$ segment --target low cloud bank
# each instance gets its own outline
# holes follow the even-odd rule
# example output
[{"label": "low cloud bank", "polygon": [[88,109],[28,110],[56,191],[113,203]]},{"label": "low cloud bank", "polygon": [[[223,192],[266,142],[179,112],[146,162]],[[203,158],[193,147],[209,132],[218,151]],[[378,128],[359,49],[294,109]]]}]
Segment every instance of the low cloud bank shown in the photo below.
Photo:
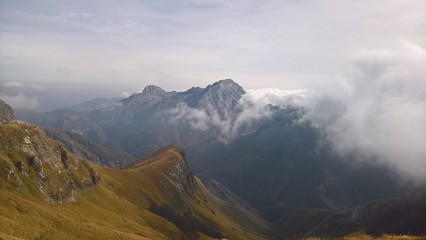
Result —
[{"label": "low cloud bank", "polygon": [[219,140],[227,143],[252,126],[257,122],[272,117],[271,105],[285,107],[290,105],[303,108],[305,113],[300,122],[310,122],[323,133],[323,139],[331,144],[337,153],[343,157],[348,156],[354,156],[361,161],[388,166],[407,179],[422,182],[426,180],[426,50],[410,42],[401,42],[400,47],[396,49],[364,50],[353,57],[351,69],[336,79],[327,83],[321,83],[321,87],[314,88],[309,91],[303,90],[288,91],[277,89],[269,89],[249,90],[240,100],[238,106],[241,110],[238,114],[221,116],[213,109],[197,109],[182,105],[170,112],[171,120],[176,121],[187,120],[192,128],[204,131],[213,129],[217,130]]},{"label": "low cloud bank", "polygon": [[228,143],[237,137],[244,133],[251,131],[254,124],[260,121],[271,117],[273,113],[270,106],[278,106],[282,107],[290,105],[300,105],[307,91],[303,90],[284,90],[267,88],[267,89],[248,90],[240,99],[236,111],[226,111],[222,116],[212,105],[205,109],[191,108],[184,104],[180,104],[175,108],[171,110],[167,113],[171,123],[179,123],[183,121],[187,121],[193,129],[202,131],[213,130],[217,131],[217,139],[225,143]]},{"label": "low cloud bank", "polygon": [[40,103],[38,97],[30,94],[32,93],[43,90],[43,87],[35,84],[27,84],[22,82],[10,81],[6,82],[0,83],[0,98],[15,109],[34,109],[38,107]]},{"label": "low cloud bank", "polygon": [[17,93],[19,94],[14,95],[0,94],[0,98],[15,109],[34,109],[38,107],[39,106],[39,102],[38,97],[32,96],[28,96],[22,92]]},{"label": "low cloud bank", "polygon": [[410,42],[402,42],[398,49],[388,50],[365,50],[356,55],[353,61],[352,68],[348,75],[341,78],[338,85],[327,85],[312,92],[303,104],[307,112],[302,120],[311,122],[317,127],[323,131],[326,138],[334,147],[337,152],[344,156],[348,155],[357,156],[361,160],[373,160],[392,168],[401,175],[413,180],[426,181],[426,50]]}]

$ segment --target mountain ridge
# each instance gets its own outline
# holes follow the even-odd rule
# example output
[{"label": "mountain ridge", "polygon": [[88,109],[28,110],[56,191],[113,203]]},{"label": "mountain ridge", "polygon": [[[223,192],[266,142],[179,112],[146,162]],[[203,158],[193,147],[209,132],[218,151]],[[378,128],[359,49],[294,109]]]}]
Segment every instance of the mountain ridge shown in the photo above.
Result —
[{"label": "mountain ridge", "polygon": [[[119,170],[100,167],[70,153],[60,144],[50,139],[36,126],[25,124],[0,124],[0,211],[2,218],[0,229],[1,236],[12,236],[22,238],[74,239],[72,238],[95,239],[101,237],[115,239],[119,238],[134,239],[213,239],[220,238],[243,239],[263,239],[273,233],[260,217],[232,206],[224,204],[210,193],[200,180],[195,177],[185,158],[185,154],[175,146],[168,146],[124,169]],[[241,223],[236,216],[247,219]],[[27,156],[27,163],[21,160]]]},{"label": "mountain ridge", "polygon": [[[282,238],[298,236],[335,234],[341,236],[354,230],[363,231],[370,225],[360,225],[354,221],[355,226],[340,232],[330,230],[318,231],[313,228],[318,226],[322,229],[321,221],[335,214],[341,216],[342,221],[351,221],[351,214],[356,212],[357,207],[375,200],[402,197],[414,189],[412,184],[403,185],[386,166],[367,164],[375,159],[363,159],[363,163],[351,156],[343,157],[336,153],[328,142],[322,141],[320,130],[308,122],[301,121],[306,111],[296,106],[284,105],[248,106],[248,113],[239,102],[244,90],[231,80],[224,80],[209,85],[205,88],[192,88],[184,92],[164,92],[153,87],[155,100],[144,103],[127,104],[123,102],[110,107],[82,113],[69,112],[49,113],[43,119],[52,119],[52,123],[85,136],[95,143],[129,153],[137,158],[172,143],[185,150],[186,156],[181,155],[174,147],[166,147],[169,157],[167,161],[153,161],[163,153],[149,156],[132,164],[137,168],[126,170],[137,180],[141,171],[160,187],[174,190],[165,194],[162,190],[160,196],[147,201],[153,203],[151,211],[164,217],[171,217],[176,224],[186,231],[195,232],[188,224],[193,223],[215,237],[217,232],[202,227],[192,218],[187,204],[180,202],[173,202],[171,196],[180,199],[191,198],[193,192],[204,191],[203,182],[207,184],[212,179],[216,180],[210,186],[218,201],[225,205],[236,207],[241,211],[253,213],[251,206],[277,227]],[[240,120],[239,113],[260,115],[266,111],[268,116],[258,118],[251,122],[242,122],[240,131],[228,141],[221,141],[220,137],[232,131],[233,123]],[[162,206],[165,197],[179,208],[179,214],[168,205]],[[187,169],[188,160],[199,179]],[[128,186],[135,183],[124,180]],[[174,178],[179,171],[181,178]],[[237,217],[240,221],[245,222],[243,217]],[[235,216],[244,216],[236,212]],[[144,178],[139,181],[148,181]]]}]

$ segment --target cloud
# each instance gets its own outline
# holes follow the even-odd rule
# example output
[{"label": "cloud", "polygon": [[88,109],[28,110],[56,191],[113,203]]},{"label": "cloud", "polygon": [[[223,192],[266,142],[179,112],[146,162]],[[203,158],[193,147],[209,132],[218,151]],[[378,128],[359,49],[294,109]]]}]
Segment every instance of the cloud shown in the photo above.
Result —
[{"label": "cloud", "polygon": [[390,167],[403,176],[418,180],[426,180],[426,89],[426,50],[408,41],[401,41],[400,46],[394,49],[363,50],[354,57],[352,68],[348,75],[342,77],[340,84],[330,85],[326,84],[322,89],[316,89],[305,103],[307,112],[303,120],[309,121],[324,132],[325,137],[333,144],[335,150],[343,156],[356,155],[360,160],[369,161],[373,159],[379,163]]},{"label": "cloud", "polygon": [[28,83],[16,81],[9,81],[0,83],[0,98],[16,109],[35,109],[40,106],[39,97],[35,95],[44,92],[45,88],[37,84],[32,83]]},{"label": "cloud", "polygon": [[228,114],[222,117],[212,108],[208,109],[195,109],[182,104],[170,112],[173,121],[187,121],[193,129],[204,131],[215,130],[219,140],[228,143],[240,135],[254,130],[257,123],[274,115],[269,106],[277,106],[281,108],[288,106],[300,107],[304,109],[304,115],[299,121],[303,123],[308,121],[323,134],[323,140],[331,144],[334,150],[344,159],[355,159],[368,164],[378,164],[388,167],[405,179],[423,182],[426,178],[426,67],[426,50],[408,41],[401,41],[399,47],[391,49],[362,50],[353,57],[350,69],[328,82],[320,82],[317,87],[309,90],[293,90],[267,89],[249,90],[238,102],[238,114]]},{"label": "cloud", "polygon": [[0,91],[0,98],[15,109],[34,109],[38,107],[39,105],[39,101],[38,97],[34,96],[28,96],[21,92],[15,95],[10,95],[2,94]]},{"label": "cloud", "polygon": [[305,98],[306,90],[288,90],[272,89],[263,89],[249,90],[243,95],[239,101],[235,111],[227,112],[222,116],[213,106],[208,106],[204,109],[190,107],[185,104],[180,104],[166,113],[167,117],[172,124],[175,123],[188,122],[191,128],[202,131],[214,130],[216,138],[224,143],[228,143],[237,137],[248,132],[256,130],[253,127],[260,121],[272,117],[271,106],[285,107],[291,105],[299,104]]},{"label": "cloud", "polygon": [[392,48],[399,37],[404,36],[420,43],[425,43],[424,22],[426,1],[422,0],[409,0],[345,1],[328,0],[318,1],[259,1],[197,1],[193,0],[177,1],[120,1],[116,0],[83,2],[79,1],[45,1],[29,0],[24,3],[20,1],[0,1],[0,19],[1,43],[0,70],[3,79],[24,79],[61,85],[65,81],[81,84],[89,82],[96,84],[108,83],[117,86],[124,84],[135,86],[151,84],[160,85],[170,90],[191,88],[195,84],[206,85],[215,79],[221,79],[228,76],[239,80],[241,84],[249,88],[271,86],[283,88],[304,88],[311,79],[327,74],[353,51],[363,46],[381,46]]},{"label": "cloud", "polygon": [[2,88],[17,89],[22,90],[26,90],[35,91],[33,90],[39,91],[45,89],[41,86],[33,83],[28,83],[13,81],[9,81],[0,84]]},{"label": "cloud", "polygon": [[171,109],[165,114],[170,123],[175,124],[180,124],[183,122],[188,122],[191,128],[196,130],[205,131],[211,130],[215,131],[215,137],[219,140],[227,144],[231,138],[231,134],[233,127],[233,119],[229,116],[221,116],[218,111],[211,107],[204,109],[193,108],[188,106],[185,104],[178,104],[175,108]]},{"label": "cloud", "polygon": [[121,91],[120,94],[121,97],[126,98],[130,96],[130,93],[127,91]]}]

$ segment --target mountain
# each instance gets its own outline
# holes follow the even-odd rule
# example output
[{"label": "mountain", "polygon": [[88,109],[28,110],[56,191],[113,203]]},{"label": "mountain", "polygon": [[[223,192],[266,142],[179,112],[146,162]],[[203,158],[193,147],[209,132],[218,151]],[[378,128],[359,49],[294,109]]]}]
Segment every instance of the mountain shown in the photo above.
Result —
[{"label": "mountain", "polygon": [[[269,209],[267,213],[270,217],[269,219],[274,225],[278,235],[283,239],[296,239],[305,238],[311,236],[316,236],[327,239],[333,239],[337,236],[353,236],[357,239],[383,239],[377,237],[385,233],[389,235],[391,239],[397,239],[399,235],[410,234],[420,236],[424,235],[425,231],[426,217],[424,214],[426,210],[426,193],[424,189],[408,196],[400,198],[381,199],[353,207],[339,210],[322,209],[302,208],[293,207],[287,204],[281,204],[277,207]],[[365,233],[376,237],[365,238],[356,236],[360,233]],[[422,237],[407,236],[399,238],[414,239],[424,239]]]},{"label": "mountain", "polygon": [[254,132],[239,137],[230,143],[217,142],[203,143],[187,147],[186,150],[194,170],[204,182],[214,178],[258,209],[267,209],[284,203],[295,207],[325,209],[340,209],[368,202],[375,199],[402,196],[412,190],[411,186],[402,185],[388,169],[378,166],[364,165],[353,159],[342,159],[332,151],[330,146],[319,143],[321,139],[317,130],[306,124],[295,124],[300,117],[298,109],[288,108],[276,110],[270,120],[264,123]]},{"label": "mountain", "polygon": [[[213,111],[217,111],[222,118],[226,117],[228,115],[232,114],[237,106],[238,102],[241,97],[245,92],[243,88],[230,79],[226,79],[217,82],[211,85],[208,85],[202,93],[200,98],[195,105],[197,108],[206,109],[209,115],[213,114]],[[191,104],[188,105],[191,106]]]},{"label": "mountain", "polygon": [[[402,197],[414,190],[414,185],[402,184],[389,167],[373,164],[376,159],[357,159],[353,156],[342,157],[334,152],[332,146],[323,139],[321,131],[307,122],[301,121],[305,113],[305,109],[290,104],[276,105],[266,104],[262,106],[255,102],[247,102],[244,89],[232,80],[222,80],[202,88],[192,88],[183,92],[168,92],[156,86],[148,86],[141,92],[136,93],[114,105],[86,112],[49,112],[32,117],[28,113],[26,120],[59,128],[64,131],[82,135],[95,144],[129,154],[137,158],[168,144],[175,144],[184,150],[194,171],[220,201],[241,210],[259,214],[272,223],[283,238],[318,232],[312,230],[320,225],[321,221],[334,214],[368,204],[379,199],[388,199]],[[362,225],[359,229],[365,230],[369,225]],[[328,235],[327,231],[317,233]]]},{"label": "mountain", "polygon": [[195,177],[186,160],[184,152],[174,146],[165,147],[145,158],[137,161],[119,170],[100,167],[69,152],[61,144],[50,139],[36,126],[24,124],[1,124],[0,130],[0,210],[2,221],[0,225],[0,238],[73,239],[214,239],[220,238],[237,239],[268,239],[273,236],[267,223],[255,214],[218,199],[208,191],[201,181]]},{"label": "mountain", "polygon": [[81,135],[75,133],[65,132],[59,129],[51,127],[42,127],[43,131],[51,138],[60,142],[67,148],[67,150],[78,156],[86,159],[98,165],[117,168],[120,168],[136,160],[133,156],[121,151],[96,144]]},{"label": "mountain", "polygon": [[94,143],[124,151],[136,157],[143,156],[165,145],[172,143],[181,146],[187,146],[217,139],[217,127],[209,130],[202,126],[198,129],[192,128],[196,122],[183,119],[187,116],[201,114],[204,118],[214,117],[220,120],[231,118],[239,111],[238,101],[245,92],[242,87],[230,79],[219,81],[204,88],[192,88],[184,92],[167,92],[156,86],[146,86],[142,92],[136,93],[114,105],[86,112],[78,112],[65,110],[42,113],[34,113],[27,111],[17,111],[18,119],[41,125],[55,127],[67,132],[77,133],[89,139]]},{"label": "mountain", "polygon": [[14,113],[12,108],[7,104],[1,100],[0,101],[0,124],[5,123],[9,123],[13,121],[14,119]]},{"label": "mountain", "polygon": [[90,100],[74,105],[62,107],[55,109],[56,110],[62,110],[81,111],[89,111],[100,108],[106,107],[114,104],[120,101],[122,99],[120,98],[105,98],[100,97]]}]

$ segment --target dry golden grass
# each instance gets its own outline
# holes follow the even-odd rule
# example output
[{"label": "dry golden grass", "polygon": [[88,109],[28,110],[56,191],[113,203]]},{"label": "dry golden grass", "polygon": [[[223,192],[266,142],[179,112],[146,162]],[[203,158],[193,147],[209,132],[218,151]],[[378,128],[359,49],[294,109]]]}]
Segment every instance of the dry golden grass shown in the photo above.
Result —
[{"label": "dry golden grass", "polygon": [[[196,180],[199,187],[193,196],[186,195],[174,185],[166,171],[172,167],[182,158],[180,150],[170,146],[142,161],[137,162],[131,168],[120,170],[99,167],[83,159],[79,159],[69,154],[71,159],[76,159],[82,163],[83,170],[75,170],[75,176],[87,174],[84,169],[95,168],[101,177],[101,181],[94,187],[80,191],[77,202],[48,204],[37,191],[36,176],[33,171],[29,178],[21,177],[23,185],[16,189],[12,187],[0,188],[0,239],[153,239],[185,239],[185,233],[170,220],[153,213],[149,209],[152,205],[166,206],[174,210],[178,215],[191,208],[193,219],[213,228],[229,239],[266,239],[259,232],[268,230],[267,226],[254,216],[234,209],[224,204],[213,196],[197,178]],[[24,130],[29,129],[43,141],[56,148],[58,143],[48,138],[40,131],[36,127],[16,124],[0,125],[0,160],[14,166],[16,162],[26,158],[24,153],[14,149],[27,134]],[[200,239],[210,239],[206,234],[197,233]],[[0,176],[0,184],[4,186],[8,185],[7,181]],[[53,186],[61,178],[51,177]],[[47,170],[50,175],[55,173]]]},{"label": "dry golden grass", "polygon": [[420,236],[401,235],[389,235],[387,234],[377,237],[365,234],[360,234],[362,235],[358,235],[349,237],[344,237],[340,239],[345,240],[389,240],[387,239],[394,240],[408,240],[413,239],[417,240],[426,239],[426,237]]},{"label": "dry golden grass", "polygon": [[395,235],[387,234],[379,236],[373,236],[366,234],[361,233],[363,234],[356,234],[349,236],[333,238],[324,238],[316,237],[302,238],[305,240],[324,240],[328,239],[345,240],[426,240],[426,236],[420,236],[400,235]]}]

